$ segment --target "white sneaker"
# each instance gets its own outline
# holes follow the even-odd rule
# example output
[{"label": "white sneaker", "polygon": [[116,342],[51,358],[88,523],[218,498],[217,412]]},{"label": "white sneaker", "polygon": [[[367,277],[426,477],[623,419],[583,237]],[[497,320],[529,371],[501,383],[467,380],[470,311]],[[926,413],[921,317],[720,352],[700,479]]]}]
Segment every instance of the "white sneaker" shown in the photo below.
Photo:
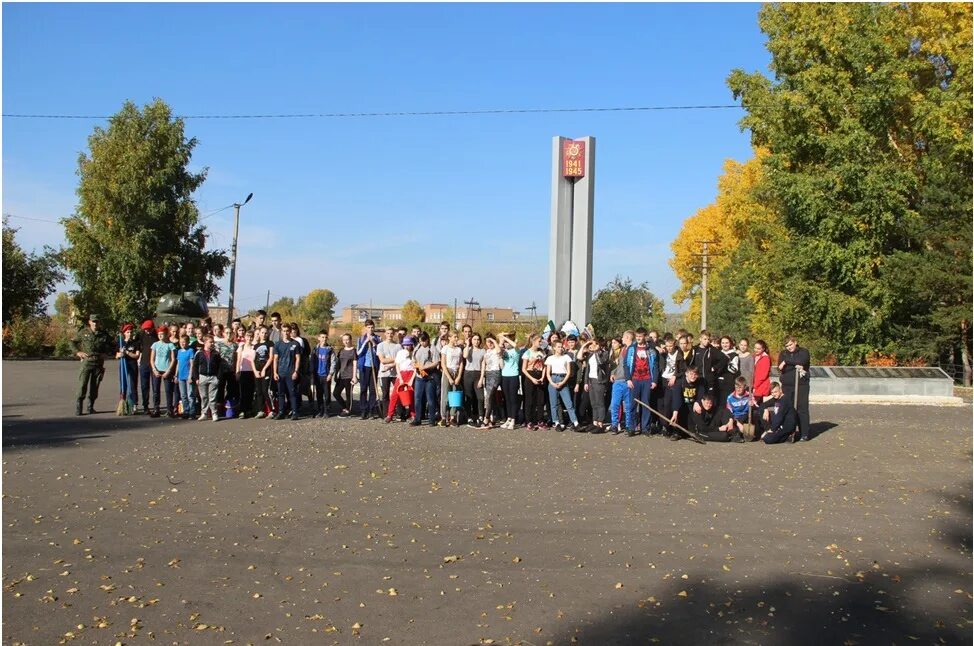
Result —
[{"label": "white sneaker", "polygon": [[255,415],[255,419],[262,419],[265,417],[265,413],[262,411],[260,412],[259,412]]},{"label": "white sneaker", "polygon": [[200,421],[205,421],[208,417],[205,412],[197,419]]},{"label": "white sneaker", "polygon": [[237,415],[238,419],[244,419],[245,417],[245,413],[242,411]]},{"label": "white sneaker", "polygon": [[215,413],[213,413],[211,418],[213,422],[215,422],[219,421],[219,416]]}]

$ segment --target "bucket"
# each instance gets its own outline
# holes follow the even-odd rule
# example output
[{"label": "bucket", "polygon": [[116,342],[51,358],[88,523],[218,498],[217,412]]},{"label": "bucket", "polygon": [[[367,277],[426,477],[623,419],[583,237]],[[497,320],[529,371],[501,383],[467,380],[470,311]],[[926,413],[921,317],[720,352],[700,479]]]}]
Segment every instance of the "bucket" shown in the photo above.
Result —
[{"label": "bucket", "polygon": [[408,408],[412,406],[413,400],[413,390],[404,385],[400,387],[398,393],[398,397],[399,401],[404,408]]},{"label": "bucket", "polygon": [[448,392],[448,403],[449,407],[454,408],[459,408],[462,406],[463,398],[463,392],[459,390],[453,390]]}]

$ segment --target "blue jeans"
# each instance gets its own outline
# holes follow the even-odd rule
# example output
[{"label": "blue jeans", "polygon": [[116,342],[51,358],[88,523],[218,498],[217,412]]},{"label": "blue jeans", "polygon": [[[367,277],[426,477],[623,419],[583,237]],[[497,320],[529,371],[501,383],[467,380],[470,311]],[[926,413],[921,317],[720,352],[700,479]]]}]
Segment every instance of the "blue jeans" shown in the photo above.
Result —
[{"label": "blue jeans", "polygon": [[633,388],[631,392],[632,403],[631,404],[633,420],[639,419],[639,426],[642,431],[648,433],[649,429],[651,412],[646,407],[640,407],[640,416],[636,416],[636,408],[638,405],[634,400],[637,399],[648,405],[650,404],[651,391],[652,380],[633,380]]},{"label": "blue jeans", "polygon": [[126,400],[130,402],[133,407],[137,406],[138,402],[138,365],[123,358],[126,381],[125,388],[125,394]]},{"label": "blue jeans", "polygon": [[195,411],[192,384],[189,380],[184,380],[180,379],[178,382],[179,393],[183,408],[183,413],[187,415],[195,415]]},{"label": "blue jeans", "polygon": [[565,406],[569,417],[573,425],[577,423],[577,418],[574,407],[570,387],[566,386],[560,389],[555,388],[553,384],[557,384],[565,381],[566,375],[551,374],[548,386],[548,390],[551,420],[556,425],[561,423],[558,401],[560,397]]},{"label": "blue jeans", "polygon": [[424,414],[428,414],[431,425],[435,421],[438,408],[438,403],[433,382],[439,378],[438,374],[435,378],[427,377],[423,378],[417,376],[414,382],[414,398],[415,422],[422,423]]},{"label": "blue jeans", "polygon": [[432,404],[429,413],[432,420],[441,419],[440,408],[442,381],[442,373],[440,369],[429,373],[428,379],[430,388],[432,392]]},{"label": "blue jeans", "polygon": [[278,416],[284,416],[288,414],[287,402],[290,404],[290,415],[297,418],[299,401],[297,391],[297,385],[295,381],[291,376],[292,373],[280,376],[278,383]]},{"label": "blue jeans", "polygon": [[625,416],[625,426],[629,429],[633,429],[632,408],[632,392],[629,388],[626,381],[619,380],[612,383],[611,399],[610,404],[610,419],[613,426],[618,427],[620,422],[619,413],[619,408],[620,404],[624,406]]}]

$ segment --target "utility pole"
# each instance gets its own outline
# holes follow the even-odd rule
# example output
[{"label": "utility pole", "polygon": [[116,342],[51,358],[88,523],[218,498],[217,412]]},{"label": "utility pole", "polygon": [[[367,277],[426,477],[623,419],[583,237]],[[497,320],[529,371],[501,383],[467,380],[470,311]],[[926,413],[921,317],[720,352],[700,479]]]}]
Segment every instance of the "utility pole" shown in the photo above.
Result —
[{"label": "utility pole", "polygon": [[226,322],[226,327],[230,328],[233,316],[234,295],[235,287],[235,278],[237,259],[237,249],[239,222],[239,216],[240,208],[251,200],[253,193],[250,193],[242,203],[237,203],[233,204],[235,211],[234,235],[232,249],[232,258],[230,278],[229,289],[228,310]]},{"label": "utility pole", "polygon": [[536,312],[537,308],[536,304],[533,300],[531,305],[524,309],[528,310],[532,312],[532,316],[533,324],[536,325],[537,321]]},{"label": "utility pole", "polygon": [[267,290],[267,294],[265,304],[265,309],[264,307],[265,313],[269,306],[270,290]]},{"label": "utility pole", "polygon": [[707,283],[709,266],[708,265],[708,241],[702,243],[703,248],[702,259],[702,291],[701,314],[701,331],[707,328],[707,289],[708,285]]},{"label": "utility pole", "polygon": [[458,319],[458,312],[457,310],[458,302],[456,298],[454,300],[454,318],[453,322],[452,329],[455,330],[457,329]]},{"label": "utility pole", "polygon": [[[467,323],[470,323],[472,326],[472,312],[479,310],[480,303],[471,296],[470,300],[464,302],[467,306]],[[474,309],[476,306],[476,310]]]},{"label": "utility pole", "polygon": [[708,245],[717,241],[704,240],[699,241],[702,245],[702,254],[691,254],[700,259],[700,266],[693,267],[702,273],[701,286],[701,330],[707,329],[708,284],[708,276],[711,268],[710,261],[712,256],[721,254],[712,252],[708,249]]}]

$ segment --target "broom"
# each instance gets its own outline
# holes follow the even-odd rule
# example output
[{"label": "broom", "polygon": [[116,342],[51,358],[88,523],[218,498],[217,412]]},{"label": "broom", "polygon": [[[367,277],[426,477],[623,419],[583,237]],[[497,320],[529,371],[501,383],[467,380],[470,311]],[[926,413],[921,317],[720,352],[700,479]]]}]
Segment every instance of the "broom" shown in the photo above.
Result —
[{"label": "broom", "polygon": [[120,391],[118,404],[116,408],[116,416],[123,416],[127,414],[126,410],[127,406],[126,396],[127,384],[127,376],[125,368],[124,343],[121,334],[118,339],[120,353],[119,366]]}]

